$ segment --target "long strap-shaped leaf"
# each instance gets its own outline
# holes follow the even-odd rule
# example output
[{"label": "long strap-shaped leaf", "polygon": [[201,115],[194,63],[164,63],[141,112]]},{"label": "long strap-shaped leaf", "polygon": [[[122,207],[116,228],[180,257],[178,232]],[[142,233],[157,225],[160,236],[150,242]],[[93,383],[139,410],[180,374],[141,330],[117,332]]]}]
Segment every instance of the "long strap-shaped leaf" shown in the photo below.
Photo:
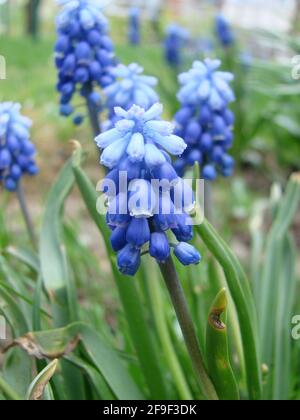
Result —
[{"label": "long strap-shaped leaf", "polygon": [[54,321],[56,327],[63,326],[73,321],[77,320],[77,303],[70,275],[68,271],[67,261],[62,240],[62,213],[65,202],[74,184],[74,177],[72,169],[72,162],[68,161],[63,168],[52,188],[48,196],[42,227],[40,239],[40,259],[41,271],[44,284],[53,305],[52,310]]},{"label": "long strap-shaped leaf", "polygon": [[222,321],[221,317],[223,314],[226,319],[227,303],[226,289],[223,289],[217,296],[214,301],[209,312],[206,337],[206,354],[208,365],[208,370],[214,384],[220,400],[240,400],[239,391],[232,367],[230,362],[228,346],[227,325]]},{"label": "long strap-shaped leaf", "polygon": [[256,317],[253,300],[248,282],[243,270],[231,250],[208,221],[204,220],[202,224],[197,226],[197,231],[209,249],[221,265],[224,271],[229,289],[235,303],[239,319],[244,349],[246,370],[249,395],[251,399],[256,400],[261,399],[261,369],[259,360],[258,347],[257,343],[258,339]]},{"label": "long strap-shaped leaf", "polygon": [[282,252],[283,242],[298,208],[300,195],[300,177],[293,175],[289,181],[286,192],[278,211],[277,216],[268,238],[266,250],[266,258],[261,285],[261,296],[259,308],[260,326],[261,337],[263,341],[262,352],[265,363],[270,363],[272,351],[273,341],[272,343],[273,327],[270,323],[270,315],[275,314],[276,304],[276,296],[278,289],[278,280],[282,262],[281,258]]},{"label": "long strap-shaped leaf", "polygon": [[[51,189],[47,199],[40,238],[40,263],[43,282],[51,302],[51,309],[54,325],[57,328],[62,327],[70,323],[78,320],[78,304],[73,279],[68,266],[68,262],[64,245],[62,229],[63,224],[62,215],[64,208],[65,202],[72,189],[75,181],[72,166],[72,161],[70,160],[65,164],[58,177]],[[66,389],[71,399],[78,399],[80,400],[85,398],[83,382],[82,378],[78,369],[70,364],[63,362],[62,367]]]},{"label": "long strap-shaped leaf", "polygon": [[104,239],[108,255],[110,256],[112,270],[127,319],[132,339],[134,345],[148,386],[151,393],[151,398],[158,399],[162,399],[166,398],[166,392],[159,364],[159,359],[154,345],[153,344],[150,330],[145,318],[143,306],[138,293],[134,280],[124,278],[119,272],[115,263],[115,258],[110,245],[109,239],[110,233],[105,221],[105,217],[97,212],[96,206],[97,196],[95,188],[90,180],[81,168],[81,149],[78,144],[74,153],[73,162],[73,168],[77,184],[90,214]]}]

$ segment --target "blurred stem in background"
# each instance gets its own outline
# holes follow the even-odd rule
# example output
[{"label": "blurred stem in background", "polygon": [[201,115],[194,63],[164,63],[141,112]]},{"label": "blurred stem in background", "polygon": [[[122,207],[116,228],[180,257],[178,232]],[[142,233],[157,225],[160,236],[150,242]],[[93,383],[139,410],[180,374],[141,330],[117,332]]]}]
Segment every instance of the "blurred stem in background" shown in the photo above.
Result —
[{"label": "blurred stem in background", "polygon": [[[101,126],[99,118],[99,114],[97,108],[92,102],[89,98],[89,95],[87,95],[86,104],[88,111],[89,118],[91,127],[94,137],[97,137],[101,132]],[[89,92],[90,93],[94,92],[93,91],[92,87],[90,87]]]},{"label": "blurred stem in background", "polygon": [[209,400],[219,400],[215,390],[215,389],[207,372],[200,349],[195,329],[188,307],[180,281],[173,262],[170,257],[165,264],[160,264],[160,268],[170,295],[185,341],[188,350],[193,364],[199,385],[204,396]]},{"label": "blurred stem in background", "polygon": [[33,223],[30,214],[27,204],[26,200],[22,183],[20,180],[17,189],[17,195],[20,207],[26,226],[28,233],[29,236],[33,246],[36,250],[37,247],[37,241],[36,237]]},{"label": "blurred stem in background", "polygon": [[95,106],[87,99],[87,105],[90,123],[94,137],[97,137],[101,132],[100,122],[98,116],[98,112]]},{"label": "blurred stem in background", "polygon": [[300,28],[300,0],[296,0],[295,3],[295,9],[294,16],[291,28],[291,31],[292,35],[296,34],[299,32]]},{"label": "blurred stem in background", "polygon": [[4,25],[3,26],[5,29],[7,35],[9,35],[10,29],[10,16],[11,10],[10,0],[7,0],[3,2],[0,2],[0,26]]},{"label": "blurred stem in background", "polygon": [[30,36],[34,38],[38,38],[39,34],[39,17],[40,8],[42,1],[40,0],[28,0],[28,1],[25,7],[26,7],[26,33]]}]

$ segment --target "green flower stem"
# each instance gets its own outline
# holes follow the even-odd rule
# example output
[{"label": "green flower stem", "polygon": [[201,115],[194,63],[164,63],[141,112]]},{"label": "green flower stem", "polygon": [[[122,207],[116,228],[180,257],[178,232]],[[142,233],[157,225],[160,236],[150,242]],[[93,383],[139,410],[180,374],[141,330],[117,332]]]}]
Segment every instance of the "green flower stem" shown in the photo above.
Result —
[{"label": "green flower stem", "polygon": [[213,202],[212,185],[210,181],[206,181],[205,183],[204,192],[204,201],[205,213],[205,217],[208,219],[206,220],[212,221],[213,219]]},{"label": "green flower stem", "polygon": [[22,183],[19,181],[17,189],[17,195],[20,207],[26,226],[28,233],[29,236],[33,246],[36,250],[37,247],[37,241],[35,233],[34,227],[29,211],[26,201],[26,200]]},{"label": "green flower stem", "polygon": [[8,383],[3,379],[1,375],[0,376],[0,391],[10,400],[20,400],[22,399]]},{"label": "green flower stem", "polygon": [[247,380],[250,398],[254,400],[261,399],[262,386],[261,379],[261,372],[257,342],[258,338],[257,327],[257,322],[254,307],[253,299],[251,295],[250,288],[246,277],[241,267],[233,253],[211,225],[205,220],[202,224],[197,226],[197,230],[206,245],[221,265],[224,271],[229,289],[235,303],[239,319],[243,343],[247,376]]},{"label": "green flower stem", "polygon": [[185,377],[184,373],[174,350],[168,329],[163,303],[162,296],[158,280],[154,277],[150,279],[146,278],[150,283],[148,288],[151,302],[154,309],[153,313],[158,334],[164,352],[166,357],[166,360],[172,373],[178,393],[179,393],[180,399],[185,400],[192,400],[193,398]]},{"label": "green flower stem", "polygon": [[199,385],[204,396],[209,400],[218,400],[218,396],[206,370],[196,334],[195,328],[188,308],[182,287],[180,282],[173,262],[170,257],[165,264],[160,264],[160,268],[171,298],[185,341],[188,350],[193,364]]},{"label": "green flower stem", "polygon": [[[101,133],[101,129],[99,117],[99,113],[98,113],[97,109],[93,103],[87,98],[86,104],[87,106],[90,123],[93,133],[94,137],[96,137]],[[92,92],[92,89],[90,89],[90,92]]]}]

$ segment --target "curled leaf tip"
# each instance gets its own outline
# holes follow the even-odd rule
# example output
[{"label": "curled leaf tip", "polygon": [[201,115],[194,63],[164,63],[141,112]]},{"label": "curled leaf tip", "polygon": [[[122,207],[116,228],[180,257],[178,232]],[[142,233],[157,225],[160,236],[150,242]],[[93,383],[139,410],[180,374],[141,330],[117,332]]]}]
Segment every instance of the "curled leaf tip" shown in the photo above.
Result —
[{"label": "curled leaf tip", "polygon": [[55,373],[58,365],[58,359],[55,359],[37,376],[31,384],[28,390],[27,395],[27,400],[41,400],[43,399],[45,390],[48,384]]},{"label": "curled leaf tip", "polygon": [[226,325],[222,322],[221,317],[222,314],[226,311],[228,302],[227,299],[227,293],[225,288],[223,288],[219,293],[214,301],[209,314],[209,321],[215,329],[219,330],[223,330],[226,329]]},{"label": "curled leaf tip", "polygon": [[81,149],[81,145],[79,141],[75,139],[71,139],[69,142],[69,143],[71,146],[73,151],[75,151],[79,149]]}]

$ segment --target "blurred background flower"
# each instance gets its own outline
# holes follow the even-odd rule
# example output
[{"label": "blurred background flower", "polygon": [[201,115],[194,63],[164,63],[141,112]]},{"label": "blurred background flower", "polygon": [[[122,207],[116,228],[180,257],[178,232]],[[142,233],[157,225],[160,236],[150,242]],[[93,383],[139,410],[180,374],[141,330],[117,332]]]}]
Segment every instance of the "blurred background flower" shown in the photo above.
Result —
[{"label": "blurred background flower", "polygon": [[207,59],[203,62],[194,62],[192,69],[188,72],[180,75],[179,80],[181,87],[178,93],[178,98],[181,104],[181,109],[174,115],[177,127],[176,133],[184,138],[188,146],[184,153],[174,164],[181,177],[188,166],[193,166],[195,162],[199,163],[202,177],[207,180],[215,180],[219,171],[224,176],[232,176],[235,160],[227,153],[233,143],[233,133],[234,115],[228,106],[234,101],[235,97],[229,84],[233,79],[233,74],[220,71],[221,61]]},{"label": "blurred background flower", "polygon": [[0,181],[7,191],[16,191],[19,182],[22,177],[27,174],[32,176],[38,174],[38,169],[35,161],[36,149],[30,139],[30,133],[31,121],[26,117],[21,114],[21,105],[14,103],[0,103]]}]

